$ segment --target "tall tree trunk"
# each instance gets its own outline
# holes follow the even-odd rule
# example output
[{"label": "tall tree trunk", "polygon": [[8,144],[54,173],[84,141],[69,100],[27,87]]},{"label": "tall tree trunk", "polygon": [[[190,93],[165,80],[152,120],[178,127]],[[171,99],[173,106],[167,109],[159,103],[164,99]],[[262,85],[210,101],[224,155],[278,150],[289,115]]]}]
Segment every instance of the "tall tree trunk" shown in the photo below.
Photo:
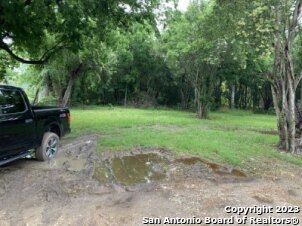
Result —
[{"label": "tall tree trunk", "polygon": [[69,100],[71,93],[73,85],[74,85],[75,79],[73,76],[71,76],[68,83],[67,87],[65,91],[64,96],[63,98],[60,106],[62,107],[66,107],[67,104]]},{"label": "tall tree trunk", "polygon": [[126,85],[125,93],[124,100],[124,106],[127,106],[127,97],[128,89],[128,85]]},{"label": "tall tree trunk", "polygon": [[248,102],[247,104],[248,101],[247,99],[248,93],[248,88],[246,85],[244,88],[244,109],[247,109]]},{"label": "tall tree trunk", "polygon": [[[286,97],[285,93],[279,93],[286,90],[282,89],[278,89],[276,83],[271,86],[273,102],[277,118],[277,126],[279,137],[279,148],[283,149],[284,150],[288,150],[289,145],[288,140],[288,125],[287,121],[286,112],[285,112],[287,108]],[[283,86],[284,88],[284,85],[280,85]]]},{"label": "tall tree trunk", "polygon": [[45,87],[45,97],[49,97],[50,95],[50,88],[47,84]]},{"label": "tall tree trunk", "polygon": [[60,105],[62,107],[68,106],[67,105],[67,104],[71,95],[72,88],[74,84],[74,83],[79,76],[82,72],[82,63],[80,63],[76,68],[76,69],[71,72],[71,76],[70,76],[68,84],[64,94],[64,96]]},{"label": "tall tree trunk", "polygon": [[288,84],[288,119],[289,139],[289,152],[294,153],[296,152],[296,121],[295,117],[296,111],[295,107],[296,107],[295,101],[296,101],[295,93],[296,89],[296,84],[294,72],[293,64],[290,51],[289,49],[291,45],[291,41],[288,41],[288,45],[287,49],[285,46],[285,51],[286,69],[286,73]]},{"label": "tall tree trunk", "polygon": [[49,74],[49,72],[47,72],[45,80],[45,97],[49,97],[50,95],[51,87],[52,81],[51,83],[51,78]]},{"label": "tall tree trunk", "polygon": [[302,84],[300,84],[300,105],[302,105]]},{"label": "tall tree trunk", "polygon": [[188,109],[189,107],[189,105],[190,95],[188,90],[191,90],[191,85],[188,89],[188,85],[189,85],[186,81],[185,76],[186,78],[186,74],[185,73],[183,74],[182,75],[180,79],[180,94],[181,108],[184,109]]},{"label": "tall tree trunk", "polygon": [[197,70],[195,79],[194,88],[195,86],[194,91],[194,101],[196,105],[197,109],[197,116],[198,118],[202,118],[200,111],[201,108],[200,93],[199,76],[199,68],[197,68]]},{"label": "tall tree trunk", "polygon": [[33,105],[37,104],[39,99],[39,93],[40,87],[38,87],[36,91],[35,96],[33,101]]},{"label": "tall tree trunk", "polygon": [[[198,68],[196,73],[195,84],[195,100],[197,108],[197,117],[201,119],[205,119],[207,116],[207,104],[205,100],[204,99],[207,92],[206,88],[206,84],[205,79],[199,72],[199,68]],[[200,77],[201,76],[203,77]]]},{"label": "tall tree trunk", "polygon": [[207,105],[204,105],[200,103],[198,105],[198,110],[197,114],[198,118],[205,119],[206,119],[208,115],[207,116],[208,108],[207,110]]},{"label": "tall tree trunk", "polygon": [[263,106],[265,111],[268,111],[271,106],[273,103],[272,96],[272,92],[270,90],[271,84],[269,82],[265,82],[264,87],[262,89],[262,94]]},{"label": "tall tree trunk", "polygon": [[214,96],[213,100],[214,102],[214,106],[213,106],[215,110],[220,108],[221,106],[221,100],[222,92],[221,88],[222,84],[222,79],[218,79],[219,81],[215,84],[214,89]]},{"label": "tall tree trunk", "polygon": [[180,91],[181,107],[182,109],[186,109],[187,107],[187,106],[184,93],[183,88],[181,88]]},{"label": "tall tree trunk", "polygon": [[217,72],[215,67],[214,66],[204,63],[200,65],[198,65],[198,66],[194,81],[191,82],[193,82],[192,86],[194,87],[195,95],[195,100],[197,113],[197,117],[205,119],[208,115],[208,110],[213,97],[214,85],[216,82],[216,78],[215,76]]},{"label": "tall tree trunk", "polygon": [[231,86],[231,109],[234,109],[235,107],[235,86],[234,82]]},{"label": "tall tree trunk", "polygon": [[294,81],[293,82],[290,78],[289,84],[288,101],[288,116],[287,114],[288,121],[288,125],[289,143],[289,147],[288,151],[292,153],[293,153],[297,150],[295,150],[296,140],[295,142],[296,137],[295,116],[295,98]]},{"label": "tall tree trunk", "polygon": [[204,106],[203,108],[202,103],[200,95],[200,88],[199,90],[196,86],[195,91],[195,100],[197,108],[197,117],[201,119],[204,118]]}]

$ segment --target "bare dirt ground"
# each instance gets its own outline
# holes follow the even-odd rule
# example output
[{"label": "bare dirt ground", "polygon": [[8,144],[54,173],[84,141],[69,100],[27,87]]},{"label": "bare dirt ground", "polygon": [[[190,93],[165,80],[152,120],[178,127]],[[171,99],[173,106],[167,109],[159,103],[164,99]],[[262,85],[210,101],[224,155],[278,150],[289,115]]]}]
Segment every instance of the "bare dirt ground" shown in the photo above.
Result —
[{"label": "bare dirt ground", "polygon": [[[0,168],[0,225],[99,225],[143,225],[143,217],[155,217],[163,219],[167,217],[229,217],[238,215],[224,212],[225,206],[243,206],[247,207],[258,206],[302,206],[302,171],[300,167],[288,165],[274,160],[270,163],[263,163],[267,168],[271,169],[267,175],[260,177],[251,176],[244,172],[234,169],[229,166],[222,166],[191,156],[176,157],[168,151],[162,150],[139,149],[125,152],[113,153],[107,152],[97,156],[96,152],[97,134],[78,138],[70,142],[65,142],[55,160],[48,162],[38,162],[32,159],[23,159]],[[302,213],[290,214],[278,214],[274,212],[269,216],[278,217],[298,217],[302,221]]]}]

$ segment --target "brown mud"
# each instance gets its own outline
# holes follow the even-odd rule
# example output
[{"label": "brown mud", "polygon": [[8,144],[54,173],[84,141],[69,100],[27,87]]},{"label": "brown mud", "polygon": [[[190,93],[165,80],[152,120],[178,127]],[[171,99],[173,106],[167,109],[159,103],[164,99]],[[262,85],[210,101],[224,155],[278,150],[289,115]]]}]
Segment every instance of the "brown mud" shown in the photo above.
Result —
[{"label": "brown mud", "polygon": [[[264,177],[255,177],[246,172],[230,166],[225,166],[194,156],[176,156],[169,151],[160,149],[149,149],[139,148],[134,150],[121,152],[112,152],[106,151],[99,155],[96,152],[97,141],[100,137],[96,135],[91,135],[64,142],[60,151],[55,159],[49,162],[38,162],[33,159],[23,159],[0,168],[0,225],[99,225],[142,225],[143,217],[231,217],[224,210],[224,206],[259,206],[266,205],[275,206],[279,205],[302,206],[302,172],[300,167],[279,165],[276,162],[278,168],[275,172]],[[292,217],[297,216],[302,220],[301,213],[288,215]],[[275,212],[272,216],[278,216]]]}]

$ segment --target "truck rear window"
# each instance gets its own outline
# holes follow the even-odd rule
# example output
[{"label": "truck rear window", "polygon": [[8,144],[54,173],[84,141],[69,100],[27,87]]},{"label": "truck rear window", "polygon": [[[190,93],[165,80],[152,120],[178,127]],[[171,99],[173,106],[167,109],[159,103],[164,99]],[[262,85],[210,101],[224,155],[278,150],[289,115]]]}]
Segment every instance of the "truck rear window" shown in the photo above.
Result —
[{"label": "truck rear window", "polygon": [[26,106],[24,102],[23,98],[20,92],[21,91],[13,90],[7,90],[3,89],[5,90],[0,90],[0,115],[6,114],[10,114],[23,112],[26,110]]}]

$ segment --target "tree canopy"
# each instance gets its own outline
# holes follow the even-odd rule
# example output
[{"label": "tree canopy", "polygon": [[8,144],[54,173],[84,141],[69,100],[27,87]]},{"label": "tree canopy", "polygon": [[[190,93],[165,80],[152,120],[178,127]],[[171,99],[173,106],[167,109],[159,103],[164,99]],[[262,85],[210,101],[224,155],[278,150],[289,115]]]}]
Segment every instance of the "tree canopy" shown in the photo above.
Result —
[{"label": "tree canopy", "polygon": [[[62,49],[67,49],[76,52],[83,47],[84,38],[96,35],[103,39],[108,29],[114,29],[117,27],[123,27],[127,28],[132,21],[140,21],[147,19],[154,22],[152,10],[159,4],[156,0],[149,1],[123,0],[108,0],[103,1],[93,0],[85,1],[69,0],[71,1],[57,0],[34,1],[28,0],[16,0],[12,1],[0,1],[0,49],[4,50],[14,59],[22,63],[31,64],[42,64],[49,60],[52,55]],[[24,54],[22,58],[19,54]]]}]

